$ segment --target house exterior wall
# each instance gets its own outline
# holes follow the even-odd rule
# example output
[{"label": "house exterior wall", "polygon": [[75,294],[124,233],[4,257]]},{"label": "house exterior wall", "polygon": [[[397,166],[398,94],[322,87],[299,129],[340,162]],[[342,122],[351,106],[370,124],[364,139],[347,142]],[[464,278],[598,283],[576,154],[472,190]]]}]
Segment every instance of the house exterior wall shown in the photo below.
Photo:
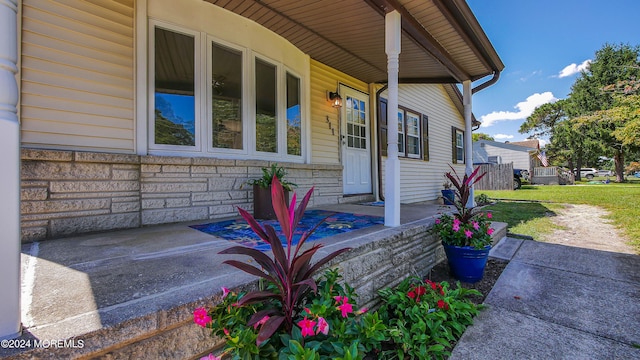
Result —
[{"label": "house exterior wall", "polygon": [[530,164],[530,160],[529,149],[522,147],[522,150],[517,150],[493,145],[491,142],[478,141],[473,143],[473,157],[475,163],[479,163],[488,162],[488,156],[500,156],[501,160],[501,163],[509,163],[513,161],[514,169],[528,169],[531,173]]},{"label": "house exterior wall", "polygon": [[[255,158],[250,154],[230,158],[213,154],[166,153],[154,151],[140,151],[138,131],[147,126],[148,119],[135,118],[140,109],[135,109],[135,84],[134,50],[134,1],[105,2],[25,0],[23,15],[21,85],[22,107],[22,154],[21,221],[23,241],[39,240],[89,232],[102,231],[181,221],[215,219],[236,215],[234,205],[252,209],[251,189],[242,186],[247,179],[260,177],[262,167],[268,166],[277,159]],[[300,186],[297,191],[304,194],[311,186],[317,186],[310,205],[371,200],[371,196],[343,198],[339,111],[326,100],[326,92],[344,85],[370,95],[372,158],[376,158],[375,88],[310,58],[281,37],[253,22],[200,0],[147,0],[148,19],[188,27],[247,48],[282,63],[302,76],[303,106],[307,129],[306,151],[311,154],[300,158],[308,164],[277,160],[278,164],[289,170],[289,178]],[[437,199],[442,182],[442,175],[451,159],[451,125],[464,128],[462,118],[441,85],[402,85],[400,93],[400,104],[429,116],[430,161],[401,159],[402,199],[404,203]]]},{"label": "house exterior wall", "polygon": [[[182,221],[214,219],[237,215],[236,205],[252,210],[252,187],[242,186],[248,179],[262,176],[261,169],[276,160],[256,160],[250,155],[235,159],[206,156],[193,157],[189,154],[162,154],[136,155],[136,121],[147,124],[147,119],[134,118],[134,1],[107,2],[27,0],[23,4],[21,91],[22,100],[21,235],[23,241],[43,240],[76,234]],[[148,0],[148,18],[189,26],[195,30],[214,34],[218,38],[244,46],[275,61],[282,61],[287,68],[302,75],[303,117],[309,118],[309,64],[309,57],[279,36],[253,22],[199,0],[180,1]],[[316,137],[319,143],[333,141],[333,147],[320,148],[325,155],[317,158],[318,166],[278,160],[278,164],[288,169],[288,178],[299,186],[296,191],[301,194],[316,186],[310,205],[333,204],[343,201],[342,172],[338,152],[337,111],[329,105],[322,90],[317,90],[314,111],[333,115],[334,139]],[[367,85],[316,62],[318,84],[313,89],[335,89],[338,79],[360,89]],[[318,115],[315,127],[328,126],[325,116]],[[308,135],[306,152],[312,144]],[[332,82],[328,88],[322,81]]]},{"label": "house exterior wall", "polygon": [[[452,161],[452,138],[451,131],[452,125],[464,131],[464,119],[451,100],[442,85],[431,84],[425,85],[401,84],[399,90],[399,105],[421,113],[428,116],[429,146],[429,160],[400,158],[401,178],[401,203],[409,203],[436,200],[440,196],[445,172],[450,171],[449,165]],[[454,167],[460,174],[464,174],[464,164],[455,164]],[[384,172],[384,159],[381,166]],[[386,97],[386,91],[381,96]],[[384,175],[382,181],[384,185]]]},{"label": "house exterior wall", "polygon": [[[111,230],[174,222],[216,219],[237,215],[236,205],[252,211],[252,187],[243,185],[248,179],[261,177],[261,168],[269,166],[269,162],[257,160],[238,160],[202,158],[149,156],[34,149],[22,149],[21,215],[22,241],[26,242],[90,232]],[[342,167],[338,165],[278,163],[288,170],[288,179],[300,186],[295,190],[302,195],[315,185],[315,191],[309,205],[332,204],[338,203],[342,197]]]},{"label": "house exterior wall", "polygon": [[21,141],[24,146],[42,148],[70,149],[124,153],[134,153],[134,36],[134,0],[92,2],[77,0],[69,0],[64,2],[45,0],[23,0],[22,5],[22,15],[20,87],[21,91]]},{"label": "house exterior wall", "polygon": [[312,162],[326,164],[341,164],[340,151],[340,123],[339,110],[332,107],[330,103],[326,98],[326,91],[336,91],[339,83],[356,89],[365,93],[369,92],[368,85],[361,81],[323,64],[315,60],[311,60],[310,73],[311,97],[311,122]]}]

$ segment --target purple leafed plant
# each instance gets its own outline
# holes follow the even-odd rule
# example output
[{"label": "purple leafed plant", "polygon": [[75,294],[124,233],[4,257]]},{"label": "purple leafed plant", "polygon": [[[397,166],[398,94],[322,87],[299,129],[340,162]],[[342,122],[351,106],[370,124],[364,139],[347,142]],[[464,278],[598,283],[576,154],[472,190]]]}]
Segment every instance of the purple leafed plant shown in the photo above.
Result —
[{"label": "purple leafed plant", "polygon": [[220,254],[234,254],[250,256],[261,267],[256,267],[240,261],[226,259],[225,263],[248,273],[262,278],[274,285],[262,291],[250,292],[239,300],[238,305],[242,305],[263,302],[273,305],[256,313],[249,319],[248,326],[257,324],[262,325],[257,338],[258,345],[269,338],[282,327],[289,335],[294,325],[293,320],[299,312],[303,311],[302,304],[305,295],[310,291],[317,291],[316,283],[312,276],[325,264],[340,254],[351,249],[347,248],[338,250],[312,264],[312,257],[323,245],[318,243],[303,251],[302,247],[306,241],[322,222],[303,234],[294,249],[292,244],[293,236],[313,192],[313,188],[309,190],[296,210],[296,196],[294,192],[291,203],[287,205],[284,194],[283,187],[275,175],[271,183],[272,204],[287,244],[285,251],[279,236],[271,225],[261,226],[250,213],[238,207],[239,214],[245,219],[252,229],[261,239],[270,244],[273,254],[273,258],[258,250],[241,246],[237,246],[221,251]]},{"label": "purple leafed plant", "polygon": [[467,208],[472,186],[483,178],[486,174],[486,172],[479,175],[478,174],[480,167],[478,167],[469,175],[465,174],[463,178],[461,179],[453,167],[449,165],[452,171],[445,173],[445,177],[447,177],[455,189],[456,200],[454,203],[458,212],[455,216],[464,224],[468,223],[474,216],[474,207]]}]

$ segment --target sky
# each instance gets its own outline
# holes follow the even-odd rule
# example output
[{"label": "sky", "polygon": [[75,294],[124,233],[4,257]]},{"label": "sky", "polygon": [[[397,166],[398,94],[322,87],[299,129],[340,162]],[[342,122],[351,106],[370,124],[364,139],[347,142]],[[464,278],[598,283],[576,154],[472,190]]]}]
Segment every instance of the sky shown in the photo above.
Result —
[{"label": "sky", "polygon": [[[498,142],[526,140],[527,135],[517,132],[520,126],[536,107],[567,97],[573,84],[590,60],[594,58],[596,52],[606,43],[640,45],[640,0],[466,0],[505,65],[497,83],[473,95],[473,113],[483,124],[477,132],[489,134]],[[473,83],[474,87],[490,78],[486,78]],[[549,139],[543,139],[541,146]]]}]

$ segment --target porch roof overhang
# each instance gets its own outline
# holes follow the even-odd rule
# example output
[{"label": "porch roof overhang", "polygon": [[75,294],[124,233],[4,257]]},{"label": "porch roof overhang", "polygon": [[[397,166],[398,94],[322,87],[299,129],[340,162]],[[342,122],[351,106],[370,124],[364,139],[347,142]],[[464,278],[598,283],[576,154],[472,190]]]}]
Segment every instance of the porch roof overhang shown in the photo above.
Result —
[{"label": "porch roof overhang", "polygon": [[504,65],[470,9],[464,0],[334,0],[312,1],[286,0],[205,0],[256,22],[282,36],[314,59],[368,83],[387,83],[387,58],[385,52],[385,14],[396,9],[402,15],[402,53],[400,57],[399,83],[460,83],[467,80],[474,81],[490,75],[496,78],[503,69]]}]

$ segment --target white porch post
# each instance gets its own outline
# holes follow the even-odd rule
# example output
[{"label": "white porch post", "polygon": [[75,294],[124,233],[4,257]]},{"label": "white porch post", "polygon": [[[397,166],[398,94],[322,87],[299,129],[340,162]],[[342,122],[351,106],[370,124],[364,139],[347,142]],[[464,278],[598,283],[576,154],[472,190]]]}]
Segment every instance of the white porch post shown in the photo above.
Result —
[{"label": "white porch post", "polygon": [[[464,135],[465,165],[465,174],[470,175],[473,171],[473,161],[472,138],[472,96],[471,81],[467,80],[463,82],[463,99],[464,111],[465,131]],[[474,207],[474,190],[472,185],[469,199],[466,205],[468,207]]]},{"label": "white porch post", "polygon": [[385,203],[385,226],[396,227],[400,225],[400,163],[398,157],[398,127],[397,129],[398,94],[399,55],[401,51],[401,17],[399,12],[395,10],[386,14],[385,23],[385,49],[388,60],[388,101],[387,110],[388,128],[387,159],[385,163],[385,185],[384,189]]},{"label": "white porch post", "polygon": [[18,36],[17,29],[18,0],[0,0],[0,155],[0,198],[2,202],[0,209],[0,228],[2,232],[0,240],[0,339],[6,339],[19,336],[21,331],[20,310],[20,197],[19,123],[17,113],[17,106],[19,93],[15,76],[18,72],[17,63],[18,56],[17,49]]}]

